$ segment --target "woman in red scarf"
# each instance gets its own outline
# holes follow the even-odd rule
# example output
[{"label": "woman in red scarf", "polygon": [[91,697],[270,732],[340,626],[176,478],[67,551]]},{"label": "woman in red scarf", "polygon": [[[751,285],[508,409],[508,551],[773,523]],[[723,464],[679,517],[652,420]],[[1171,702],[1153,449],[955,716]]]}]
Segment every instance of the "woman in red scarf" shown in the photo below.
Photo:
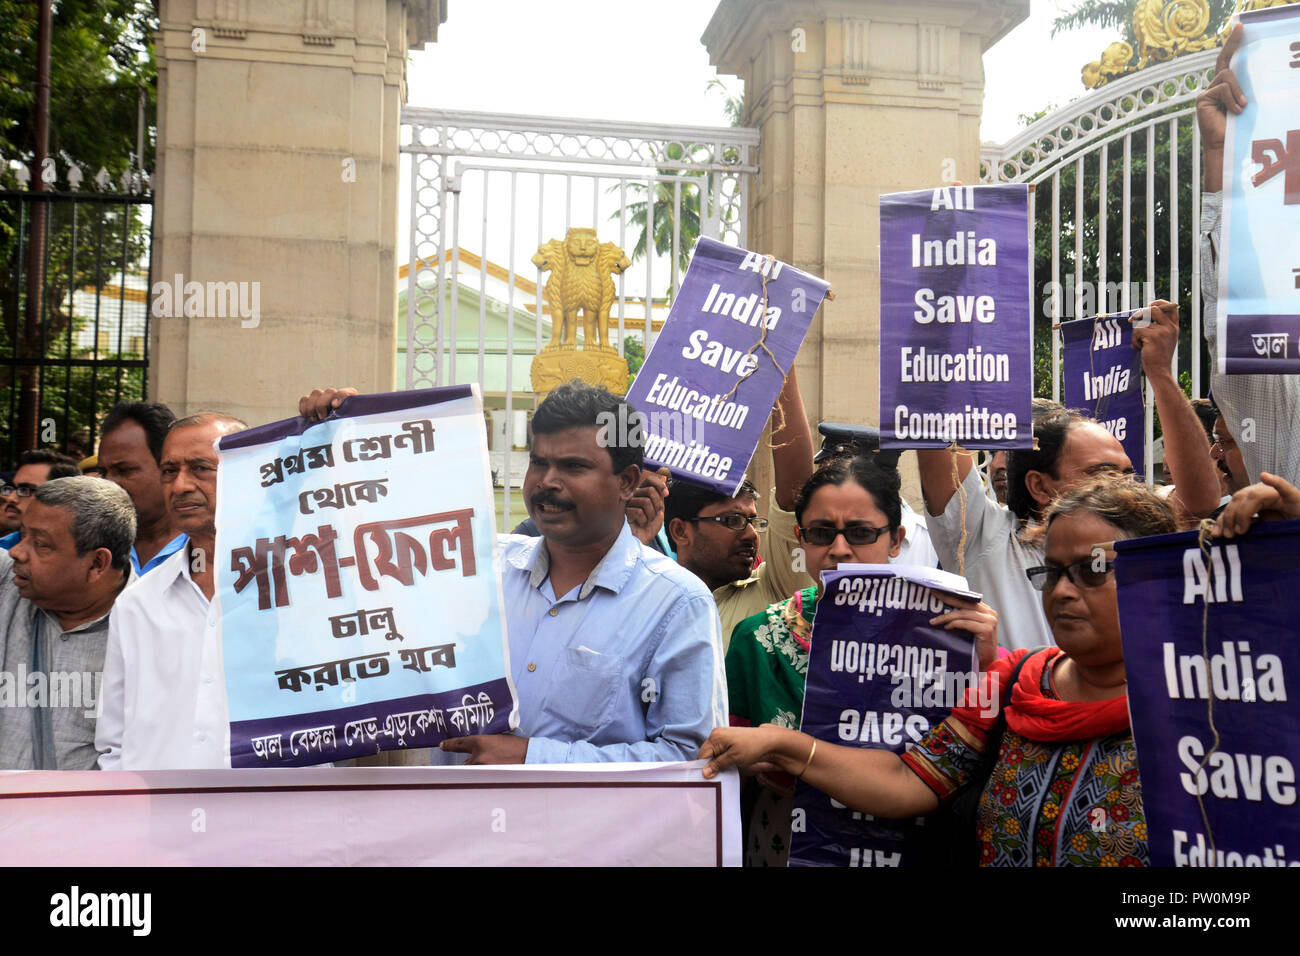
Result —
[{"label": "woman in red scarf", "polygon": [[[792,730],[771,726],[716,729],[700,751],[706,778],[729,766],[785,771],[859,811],[900,819],[935,812],[968,785],[983,787],[975,825],[983,864],[1011,866],[1094,865],[1145,866],[1148,856],[1135,749],[1130,729],[1111,551],[1101,555],[1096,546],[1117,539],[1173,532],[1176,526],[1167,505],[1146,488],[1131,481],[1103,479],[1074,488],[1057,500],[1046,517],[1046,565],[1026,572],[1043,594],[1045,612],[1058,647],[1032,652],[1020,651],[992,665],[981,679],[997,681],[1006,718],[997,761],[989,773],[984,757],[999,718],[976,707],[959,707],[901,756],[888,751],[840,747]],[[1008,694],[1009,678],[1019,664],[1018,678]]]}]

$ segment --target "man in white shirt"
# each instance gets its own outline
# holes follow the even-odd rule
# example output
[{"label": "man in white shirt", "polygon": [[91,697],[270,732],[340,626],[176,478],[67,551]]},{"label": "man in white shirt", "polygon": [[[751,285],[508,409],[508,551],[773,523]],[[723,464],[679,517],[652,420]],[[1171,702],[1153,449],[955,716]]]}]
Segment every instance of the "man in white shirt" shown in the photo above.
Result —
[{"label": "man in white shirt", "polygon": [[222,436],[243,430],[246,424],[226,414],[206,413],[176,421],[168,433],[162,449],[161,480],[173,530],[188,534],[188,543],[121,596],[111,620],[104,668],[103,709],[94,738],[101,770],[218,768],[229,767],[228,716],[217,612],[213,606],[217,459],[214,443]]},{"label": "man in white shirt", "polygon": [[999,642],[1012,650],[1055,644],[1042,609],[1041,595],[1030,585],[1024,571],[1044,563],[1043,540],[1035,533],[1037,518],[1056,495],[1074,483],[1107,473],[1132,475],[1133,467],[1119,442],[1102,426],[1054,403],[1036,400],[1033,432],[1038,448],[1008,454],[1008,508],[988,497],[969,453],[955,454],[960,486],[953,486],[954,452],[924,449],[917,452],[922,486],[929,513],[928,528],[944,569],[967,577],[970,587],[1000,614]]}]

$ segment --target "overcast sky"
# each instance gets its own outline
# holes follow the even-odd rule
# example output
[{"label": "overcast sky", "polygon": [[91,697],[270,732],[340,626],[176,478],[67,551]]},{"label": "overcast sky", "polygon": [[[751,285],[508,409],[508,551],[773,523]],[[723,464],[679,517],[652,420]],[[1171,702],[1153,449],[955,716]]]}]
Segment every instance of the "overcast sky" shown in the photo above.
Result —
[{"label": "overcast sky", "polygon": [[[717,78],[738,94],[743,89],[739,78],[717,75],[700,40],[717,4],[706,0],[453,0],[437,42],[412,55],[408,76],[408,105],[449,109],[704,126],[726,126],[723,94],[708,87]],[[469,171],[460,194],[459,245],[509,267],[511,259],[509,233],[514,228],[514,268],[529,279],[538,274],[528,259],[541,240],[557,233],[557,208],[568,204],[572,226],[598,225],[603,239],[631,248],[617,233],[617,187],[607,180],[574,179],[566,197],[558,177],[549,177],[540,198],[535,176],[519,175],[515,182],[518,192],[512,213],[509,176]],[[1033,0],[1030,17],[984,55],[986,94],[981,138],[1002,143],[1019,131],[1018,115],[1064,104],[1084,92],[1078,70],[1115,38],[1107,31],[1080,31],[1051,38],[1050,25],[1059,5],[1055,0]],[[628,272],[628,295],[641,294],[648,282],[656,296],[664,293],[668,277],[667,259],[655,263],[652,276],[641,275],[641,265]],[[403,163],[398,262],[408,262],[409,164]],[[483,196],[485,175],[489,178],[486,217]],[[546,214],[538,216],[539,198]]]},{"label": "overcast sky", "polygon": [[[726,125],[721,94],[706,89],[717,75],[700,40],[716,6],[712,0],[557,0],[548,4],[529,0],[453,0],[437,41],[411,57],[408,104],[441,108],[692,125]],[[985,54],[986,92],[982,139],[1002,142],[1018,129],[1017,114],[1034,112],[1050,104],[1060,105],[1083,93],[1078,70],[1118,36],[1099,30],[1075,31],[1051,38],[1050,25],[1058,7],[1068,9],[1074,1],[1032,0],[1030,17]],[[720,77],[735,92],[743,85],[734,77]]]}]

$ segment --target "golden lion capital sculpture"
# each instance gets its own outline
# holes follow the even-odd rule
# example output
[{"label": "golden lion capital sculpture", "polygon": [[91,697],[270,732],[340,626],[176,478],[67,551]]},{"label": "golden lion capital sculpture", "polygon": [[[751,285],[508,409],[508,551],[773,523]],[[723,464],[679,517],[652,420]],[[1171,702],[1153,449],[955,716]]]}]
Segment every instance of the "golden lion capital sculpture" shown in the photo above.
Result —
[{"label": "golden lion capital sculpture", "polygon": [[[534,391],[545,394],[559,384],[576,377],[601,385],[618,394],[626,393],[628,371],[626,363],[609,341],[610,311],[617,294],[612,275],[620,274],[631,265],[630,259],[616,244],[599,242],[595,229],[574,227],[568,230],[563,240],[551,239],[539,247],[532,260],[540,269],[551,272],[544,288],[548,311],[552,320],[552,339],[533,360],[531,375]],[[580,314],[583,332],[582,349],[578,348],[577,332]]]}]

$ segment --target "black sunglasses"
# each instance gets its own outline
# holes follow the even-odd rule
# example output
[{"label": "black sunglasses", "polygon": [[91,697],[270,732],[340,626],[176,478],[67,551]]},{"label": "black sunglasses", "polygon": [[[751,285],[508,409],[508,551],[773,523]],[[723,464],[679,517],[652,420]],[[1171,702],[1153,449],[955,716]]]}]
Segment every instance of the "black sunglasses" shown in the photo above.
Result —
[{"label": "black sunglasses", "polygon": [[1102,562],[1104,570],[1098,571],[1095,566],[1095,559],[1089,558],[1064,567],[1042,566],[1026,569],[1026,574],[1032,586],[1039,591],[1052,591],[1063,573],[1077,586],[1087,588],[1096,588],[1105,584],[1109,575],[1115,564],[1109,560]]},{"label": "black sunglasses", "polygon": [[876,542],[880,536],[891,531],[887,526],[878,528],[869,525],[861,524],[841,528],[821,526],[803,527],[799,529],[803,541],[814,546],[830,546],[838,535],[843,534],[848,544],[852,546],[870,545]]}]

